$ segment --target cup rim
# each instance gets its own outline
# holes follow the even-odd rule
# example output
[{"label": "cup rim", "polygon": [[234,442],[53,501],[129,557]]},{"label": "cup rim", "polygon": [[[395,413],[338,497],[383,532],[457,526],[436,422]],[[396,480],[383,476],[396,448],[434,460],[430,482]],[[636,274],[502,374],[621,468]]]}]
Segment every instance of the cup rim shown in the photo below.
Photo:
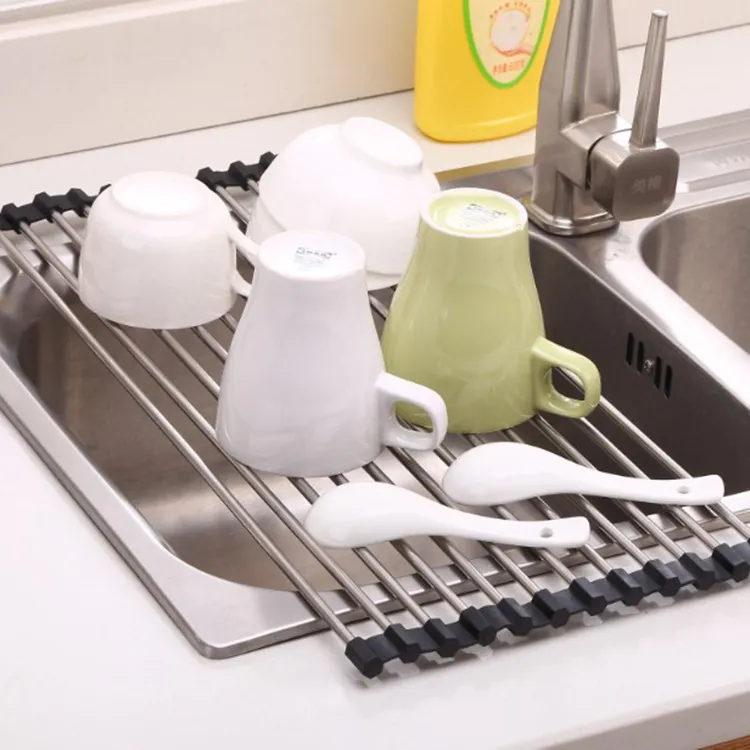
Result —
[{"label": "cup rim", "polygon": [[[427,197],[423,202],[420,208],[420,219],[431,228],[440,233],[464,239],[494,239],[507,236],[520,230],[522,231],[528,228],[528,213],[524,205],[516,198],[496,190],[478,187],[460,187],[442,190],[437,194]],[[430,214],[430,207],[438,200],[442,199],[447,195],[476,195],[499,196],[510,204],[517,210],[519,217],[518,223],[508,228],[482,234],[481,235],[448,228],[435,222]]]}]

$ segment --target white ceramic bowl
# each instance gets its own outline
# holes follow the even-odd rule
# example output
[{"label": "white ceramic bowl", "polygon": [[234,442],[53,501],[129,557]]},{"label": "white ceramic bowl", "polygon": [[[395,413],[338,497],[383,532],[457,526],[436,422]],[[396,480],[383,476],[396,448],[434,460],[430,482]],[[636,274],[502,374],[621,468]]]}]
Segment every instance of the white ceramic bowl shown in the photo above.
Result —
[{"label": "white ceramic bowl", "polygon": [[115,182],[98,197],[89,214],[78,272],[80,299],[87,307],[108,320],[127,326],[151,329],[181,329],[209,323],[228,312],[239,294],[247,296],[250,285],[237,273],[235,245],[249,253],[252,244],[239,230],[221,199],[196,179],[179,173],[150,171],[128,175]]},{"label": "white ceramic bowl", "polygon": [[259,244],[274,232],[298,229],[323,229],[346,235],[358,242],[365,250],[368,271],[372,274],[400,277],[405,271],[413,251],[421,207],[426,198],[440,191],[436,176],[425,168],[421,149],[415,140],[395,127],[373,118],[353,117],[342,123],[320,126],[304,132],[284,148],[264,174],[259,183],[260,196],[248,230],[251,238]]}]

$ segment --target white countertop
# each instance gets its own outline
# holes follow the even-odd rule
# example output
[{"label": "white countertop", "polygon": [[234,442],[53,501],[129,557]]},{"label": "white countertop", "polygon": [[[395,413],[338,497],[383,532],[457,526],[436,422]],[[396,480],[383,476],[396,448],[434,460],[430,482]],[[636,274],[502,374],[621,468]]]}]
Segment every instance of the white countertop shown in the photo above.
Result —
[{"label": "white countertop", "polygon": [[[200,657],[10,424],[0,418],[0,593],[0,747],[4,750],[102,750],[280,748],[305,747],[534,749],[553,747],[686,750],[750,732],[750,650],[747,646],[750,588],[683,597],[678,603],[609,619],[605,623],[492,650],[433,669],[404,668],[397,677],[366,683],[349,666],[334,635],[322,634],[218,663]],[[125,173],[144,168],[176,169],[192,173],[201,166],[221,167],[238,158],[251,163],[261,151],[279,149],[295,133],[315,123],[338,120],[350,113],[369,113],[410,129],[410,94],[400,94],[222,128],[0,168],[0,202],[23,202],[40,189],[55,193],[75,185],[91,190]],[[750,89],[737,77],[750,46],[750,26],[670,42],[662,114],[664,126],[750,107]],[[528,160],[534,146],[532,133],[502,142],[454,146],[424,143],[429,166],[440,171],[482,162]],[[631,110],[641,51],[631,49],[621,54],[625,113]]]}]

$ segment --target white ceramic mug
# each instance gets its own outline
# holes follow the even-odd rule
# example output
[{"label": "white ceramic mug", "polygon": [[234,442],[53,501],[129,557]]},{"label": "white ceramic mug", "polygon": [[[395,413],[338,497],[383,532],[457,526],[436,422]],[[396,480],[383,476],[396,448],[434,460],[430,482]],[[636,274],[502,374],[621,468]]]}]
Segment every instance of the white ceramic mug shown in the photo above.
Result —
[{"label": "white ceramic mug", "polygon": [[193,327],[213,321],[228,312],[239,295],[247,296],[250,286],[237,272],[235,245],[248,254],[253,244],[237,227],[222,200],[198,180],[182,174],[155,171],[132,174],[113,183],[95,200],[88,218],[78,272],[80,298],[87,307],[108,320],[128,326],[152,329],[173,329]]},{"label": "white ceramic mug", "polygon": [[[216,431],[220,442],[238,461],[260,471],[295,477],[331,476],[356,469],[376,459],[384,444],[417,450],[432,450],[443,441],[448,423],[444,401],[434,391],[386,373],[383,358],[366,291],[364,250],[352,239],[328,231],[299,231],[282,232],[265,241],[259,250],[252,291],[232,341],[221,384]],[[429,415],[432,430],[424,433],[401,426],[394,413],[397,401],[417,405]]]}]

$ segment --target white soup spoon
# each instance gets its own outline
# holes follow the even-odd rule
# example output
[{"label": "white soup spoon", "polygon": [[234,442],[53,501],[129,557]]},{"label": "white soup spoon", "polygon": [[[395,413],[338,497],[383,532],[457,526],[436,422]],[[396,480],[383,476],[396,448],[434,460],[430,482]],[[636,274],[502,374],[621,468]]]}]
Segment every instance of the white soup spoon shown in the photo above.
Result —
[{"label": "white soup spoon", "polygon": [[724,496],[724,481],[717,475],[685,479],[657,480],[628,477],[601,472],[575,463],[548,451],[528,445],[505,442],[497,442],[475,447],[460,455],[449,468],[443,479],[443,489],[454,501],[467,506],[490,506],[510,503],[534,497],[557,494],[583,494],[631,501],[683,506],[694,505],[705,505],[719,502]]},{"label": "white soup spoon", "polygon": [[322,546],[333,548],[356,548],[413,536],[450,536],[523,547],[568,548],[578,547],[586,543],[590,534],[590,525],[584,517],[578,517],[544,521],[514,521],[491,518],[449,508],[409,490],[385,483],[372,482],[341,485],[320,496],[308,513],[304,521],[305,528]]}]

